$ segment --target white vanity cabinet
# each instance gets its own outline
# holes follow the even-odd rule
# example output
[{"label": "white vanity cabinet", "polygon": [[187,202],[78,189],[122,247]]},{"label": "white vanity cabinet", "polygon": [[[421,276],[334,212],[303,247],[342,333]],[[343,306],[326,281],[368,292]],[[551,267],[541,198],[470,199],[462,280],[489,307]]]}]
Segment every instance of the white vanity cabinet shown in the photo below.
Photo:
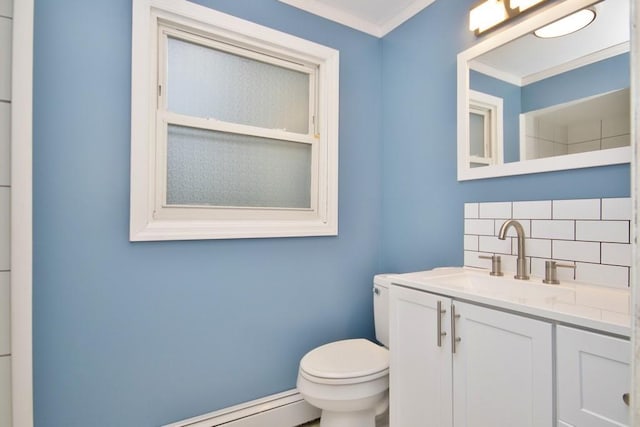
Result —
[{"label": "white vanity cabinet", "polygon": [[390,427],[412,427],[417,426],[452,427],[553,426],[552,327],[549,323],[462,302],[438,295],[393,285],[390,291],[391,316],[390,335]]},{"label": "white vanity cabinet", "polygon": [[563,326],[557,326],[557,378],[559,426],[592,427],[625,426],[630,424],[630,414],[629,407],[622,396],[630,392],[631,371],[630,366],[631,349],[629,341],[600,334]]}]

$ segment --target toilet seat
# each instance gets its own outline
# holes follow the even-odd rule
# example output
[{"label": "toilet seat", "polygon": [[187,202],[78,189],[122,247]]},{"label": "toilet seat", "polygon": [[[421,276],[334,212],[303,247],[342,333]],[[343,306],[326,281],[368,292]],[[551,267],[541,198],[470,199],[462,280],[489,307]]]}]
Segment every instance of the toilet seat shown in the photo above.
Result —
[{"label": "toilet seat", "polygon": [[364,339],[352,339],[329,343],[319,347],[306,354],[300,362],[300,374],[309,381],[324,384],[345,384],[367,382],[388,375],[389,367],[389,355],[387,349]]}]

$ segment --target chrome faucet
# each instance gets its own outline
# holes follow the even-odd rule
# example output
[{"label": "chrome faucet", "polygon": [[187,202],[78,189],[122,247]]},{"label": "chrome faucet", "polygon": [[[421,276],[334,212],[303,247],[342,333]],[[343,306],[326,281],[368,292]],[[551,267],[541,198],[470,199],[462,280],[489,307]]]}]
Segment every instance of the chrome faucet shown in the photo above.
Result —
[{"label": "chrome faucet", "polygon": [[527,273],[525,254],[525,234],[522,225],[516,220],[511,219],[504,222],[499,231],[498,239],[505,240],[507,231],[509,227],[513,227],[515,229],[517,236],[518,249],[517,258],[517,271],[514,277],[515,279],[526,280],[530,279]]}]

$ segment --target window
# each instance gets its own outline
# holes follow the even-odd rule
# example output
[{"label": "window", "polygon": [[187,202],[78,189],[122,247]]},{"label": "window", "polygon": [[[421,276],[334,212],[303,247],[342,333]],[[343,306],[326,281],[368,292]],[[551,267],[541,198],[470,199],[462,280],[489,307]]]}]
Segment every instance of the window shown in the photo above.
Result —
[{"label": "window", "polygon": [[189,2],[152,0],[133,0],[131,213],[130,236],[131,241],[330,235],[337,235],[338,73],[338,51],[260,26]]},{"label": "window", "polygon": [[469,113],[469,149],[468,158],[470,167],[480,167],[490,165],[501,164],[503,157],[503,134],[502,130],[503,120],[503,99],[480,92],[470,90]]}]

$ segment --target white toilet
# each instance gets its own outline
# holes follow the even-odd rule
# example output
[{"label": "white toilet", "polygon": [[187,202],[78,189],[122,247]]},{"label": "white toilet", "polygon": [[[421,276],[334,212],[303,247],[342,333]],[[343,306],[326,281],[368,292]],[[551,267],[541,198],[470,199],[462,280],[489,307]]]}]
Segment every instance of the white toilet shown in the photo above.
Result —
[{"label": "white toilet", "polygon": [[298,390],[307,402],[322,410],[320,427],[375,427],[375,417],[388,409],[389,365],[389,356],[387,348],[389,343],[389,315],[388,292],[390,281],[389,276],[378,275],[374,277],[374,312],[376,339],[386,347],[381,346],[365,339],[352,339],[329,343],[308,352],[300,361],[297,383]]}]

